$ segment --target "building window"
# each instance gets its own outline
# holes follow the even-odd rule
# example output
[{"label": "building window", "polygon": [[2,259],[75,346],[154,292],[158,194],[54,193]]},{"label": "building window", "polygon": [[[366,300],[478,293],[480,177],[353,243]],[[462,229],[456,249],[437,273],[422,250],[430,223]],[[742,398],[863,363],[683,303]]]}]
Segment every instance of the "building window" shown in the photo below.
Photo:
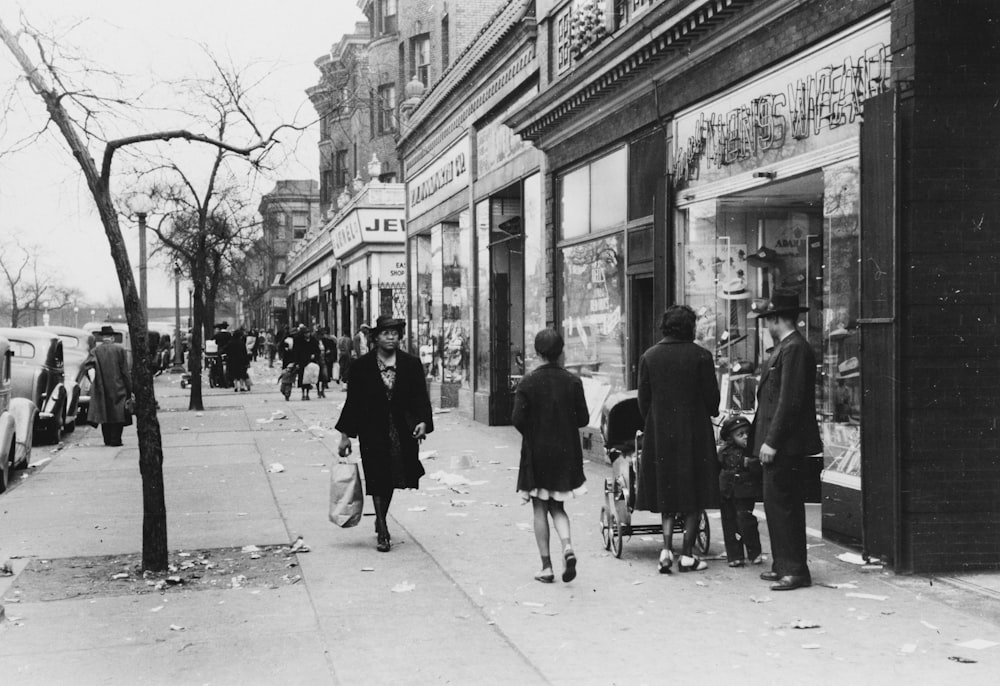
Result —
[{"label": "building window", "polygon": [[287,236],[286,232],[285,217],[284,213],[280,212],[273,212],[270,217],[270,219],[275,241],[281,241],[286,240]]},{"label": "building window", "polygon": [[449,46],[449,18],[446,14],[442,19],[441,24],[441,66],[442,72],[446,70],[449,64],[450,59]]},{"label": "building window", "polygon": [[561,238],[566,239],[581,237],[587,234],[624,226],[626,221],[627,177],[627,149],[622,147],[558,178],[558,192],[560,204]]},{"label": "building window", "polygon": [[348,163],[348,150],[344,149],[335,151],[334,180],[334,188],[340,188],[346,186],[349,180]]},{"label": "building window", "polygon": [[377,131],[381,134],[390,133],[396,130],[395,122],[396,92],[394,84],[386,84],[378,88],[377,101],[376,105],[377,111]]},{"label": "building window", "polygon": [[302,212],[294,212],[292,215],[292,220],[293,238],[297,240],[305,237],[309,227],[309,217],[308,213]]},{"label": "building window", "polygon": [[429,76],[430,56],[430,40],[429,35],[423,34],[412,39],[411,54],[411,71],[425,87],[429,86],[430,80]]},{"label": "building window", "polygon": [[376,28],[378,35],[382,35],[393,34],[397,32],[397,0],[376,0]]}]

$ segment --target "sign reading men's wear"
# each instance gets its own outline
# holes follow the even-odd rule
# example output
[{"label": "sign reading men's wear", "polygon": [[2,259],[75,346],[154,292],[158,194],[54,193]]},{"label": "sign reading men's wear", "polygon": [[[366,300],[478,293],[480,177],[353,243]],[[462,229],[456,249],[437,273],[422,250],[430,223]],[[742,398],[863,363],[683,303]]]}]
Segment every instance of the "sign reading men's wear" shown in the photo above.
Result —
[{"label": "sign reading men's wear", "polygon": [[334,257],[339,259],[361,245],[373,243],[404,243],[406,234],[403,208],[381,208],[377,209],[361,208],[351,212],[330,231]]}]

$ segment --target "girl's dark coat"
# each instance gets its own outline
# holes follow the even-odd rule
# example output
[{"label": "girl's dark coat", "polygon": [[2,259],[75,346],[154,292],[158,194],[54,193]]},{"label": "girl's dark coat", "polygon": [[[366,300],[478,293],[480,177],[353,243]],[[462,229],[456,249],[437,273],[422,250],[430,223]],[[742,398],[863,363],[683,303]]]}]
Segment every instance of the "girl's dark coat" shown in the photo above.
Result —
[{"label": "girl's dark coat", "polygon": [[391,404],[388,398],[376,360],[377,352],[373,350],[353,362],[350,369],[347,398],[336,427],[340,431],[359,440],[367,494],[381,495],[390,492],[393,487],[389,472],[390,450],[389,417],[395,425],[400,439],[406,488],[418,488],[419,479],[425,472],[419,460],[419,442],[411,436],[414,428],[420,422],[425,422],[427,433],[433,432],[432,410],[422,366],[419,359],[402,351],[396,351],[396,379]]},{"label": "girl's dark coat", "polygon": [[512,419],[514,425],[523,436],[517,486],[517,490],[529,492],[537,487],[553,491],[569,491],[579,487],[586,481],[583,470],[581,441],[578,428],[587,425],[589,417],[581,380],[558,365],[546,364],[526,375],[519,383],[516,391]]},{"label": "girl's dark coat", "polygon": [[718,466],[711,418],[718,414],[720,394],[711,353],[694,343],[666,337],[646,351],[640,359],[638,396],[639,408],[645,422],[636,509],[664,513],[685,513],[718,506]]}]

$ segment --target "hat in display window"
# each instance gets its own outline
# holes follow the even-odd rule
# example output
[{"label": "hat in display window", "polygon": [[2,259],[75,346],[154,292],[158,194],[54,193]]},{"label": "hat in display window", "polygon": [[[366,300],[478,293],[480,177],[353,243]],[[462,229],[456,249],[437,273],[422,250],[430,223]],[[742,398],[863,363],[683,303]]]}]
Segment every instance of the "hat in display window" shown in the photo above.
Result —
[{"label": "hat in display window", "polygon": [[848,337],[854,333],[849,330],[842,324],[830,332],[829,337],[832,341],[838,341]]},{"label": "hat in display window", "polygon": [[730,370],[733,375],[754,374],[754,365],[752,362],[745,360],[737,360],[732,364]]},{"label": "hat in display window", "polygon": [[721,298],[728,300],[747,300],[752,298],[752,295],[748,289],[745,280],[741,275],[725,283],[722,290]]},{"label": "hat in display window", "polygon": [[747,257],[747,264],[752,267],[759,268],[767,268],[776,264],[779,258],[775,250],[761,246],[758,250]]},{"label": "hat in display window", "polygon": [[791,315],[806,312],[810,309],[799,305],[799,293],[795,289],[781,288],[776,288],[770,300],[755,301],[748,316],[757,318],[778,315]]},{"label": "hat in display window", "polygon": [[857,357],[851,357],[838,364],[838,378],[843,379],[856,378],[860,376],[860,363]]},{"label": "hat in display window", "polygon": [[801,288],[806,281],[806,277],[805,273],[800,272],[798,273],[790,274],[784,278],[781,283],[781,286],[785,288]]}]

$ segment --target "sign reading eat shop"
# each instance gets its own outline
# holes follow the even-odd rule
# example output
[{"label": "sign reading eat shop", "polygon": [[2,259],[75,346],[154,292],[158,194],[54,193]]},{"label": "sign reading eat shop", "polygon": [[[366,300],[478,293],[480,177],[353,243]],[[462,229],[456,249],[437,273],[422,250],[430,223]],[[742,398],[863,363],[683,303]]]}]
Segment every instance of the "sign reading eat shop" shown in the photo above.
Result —
[{"label": "sign reading eat shop", "polygon": [[386,208],[372,209],[360,208],[351,212],[330,231],[334,257],[339,259],[352,250],[364,244],[377,243],[404,243],[406,234],[404,212],[403,208]]}]

